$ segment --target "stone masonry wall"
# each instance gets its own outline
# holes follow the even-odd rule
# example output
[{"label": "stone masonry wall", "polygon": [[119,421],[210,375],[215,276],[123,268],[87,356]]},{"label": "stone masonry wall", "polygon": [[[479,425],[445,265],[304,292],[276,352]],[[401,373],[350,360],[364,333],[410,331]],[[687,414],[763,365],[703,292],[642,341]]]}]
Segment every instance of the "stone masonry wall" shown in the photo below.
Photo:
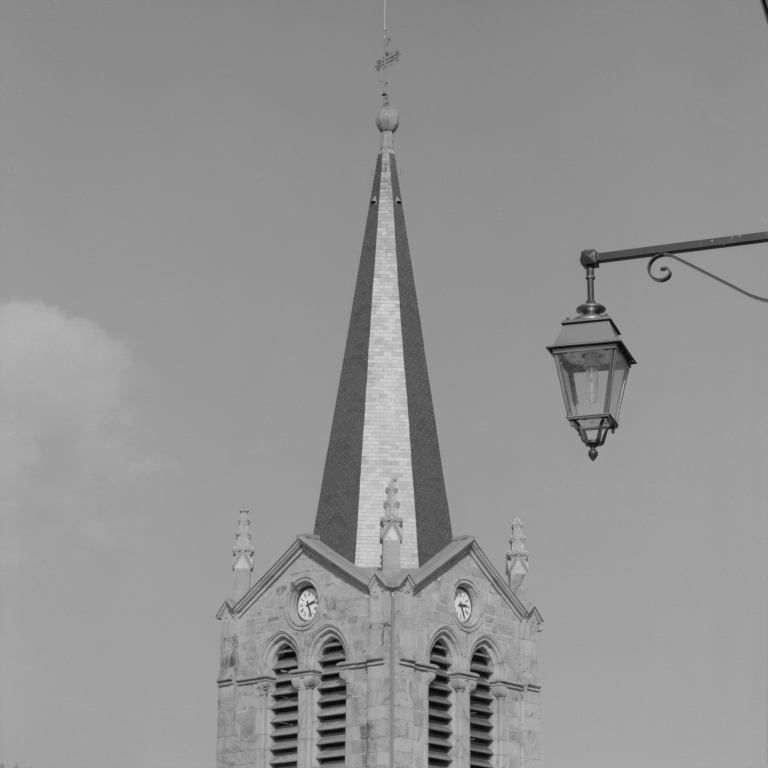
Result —
[{"label": "stone masonry wall", "polygon": [[[470,553],[414,596],[408,586],[393,594],[374,579],[370,590],[350,584],[303,553],[242,617],[223,621],[219,699],[218,768],[242,766],[265,768],[269,765],[270,730],[269,715],[273,654],[284,641],[295,646],[300,665],[294,676],[300,707],[299,768],[315,768],[316,707],[320,649],[331,634],[342,640],[347,656],[342,675],[347,682],[347,767],[352,768],[390,768],[390,676],[392,600],[395,626],[394,766],[427,768],[428,689],[435,670],[428,660],[433,641],[441,637],[451,653],[452,712],[454,719],[454,767],[469,768],[469,697],[476,677],[469,670],[470,657],[480,643],[487,648],[494,665],[491,684],[496,710],[494,717],[495,768],[534,768],[538,763],[539,703],[536,652],[537,625],[519,619],[501,595],[497,594]],[[295,598],[299,588],[310,583],[318,589],[319,608],[314,620],[304,625],[295,614]],[[454,589],[460,584],[471,593],[474,609],[468,627],[462,626],[453,614]]]}]

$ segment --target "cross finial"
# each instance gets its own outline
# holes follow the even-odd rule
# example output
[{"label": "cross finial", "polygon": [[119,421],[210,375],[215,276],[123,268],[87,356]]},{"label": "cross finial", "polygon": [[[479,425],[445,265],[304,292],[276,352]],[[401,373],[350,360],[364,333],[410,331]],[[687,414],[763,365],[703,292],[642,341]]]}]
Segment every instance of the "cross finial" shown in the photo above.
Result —
[{"label": "cross finial", "polygon": [[384,29],[383,33],[384,49],[383,58],[377,61],[376,66],[377,71],[383,71],[383,79],[380,81],[383,85],[383,107],[389,106],[388,80],[387,73],[387,69],[399,60],[400,55],[399,51],[389,52],[389,44],[391,41],[387,34],[386,27],[386,0],[383,0],[384,4]]}]

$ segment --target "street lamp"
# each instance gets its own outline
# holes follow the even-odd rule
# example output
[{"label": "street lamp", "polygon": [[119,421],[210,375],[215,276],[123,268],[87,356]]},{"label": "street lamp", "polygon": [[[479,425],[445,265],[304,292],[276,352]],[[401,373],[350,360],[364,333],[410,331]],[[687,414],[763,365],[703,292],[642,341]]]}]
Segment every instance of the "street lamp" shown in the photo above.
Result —
[{"label": "street lamp", "polygon": [[576,429],[585,445],[589,446],[589,457],[594,461],[597,456],[597,448],[604,444],[609,430],[613,433],[618,426],[619,413],[630,366],[636,362],[621,339],[619,330],[613,321],[605,312],[605,306],[594,301],[594,266],[588,266],[587,271],[588,301],[577,308],[578,317],[566,319],[555,344],[547,348],[555,359],[569,423]]},{"label": "street lamp", "polygon": [[666,282],[673,275],[667,267],[661,267],[662,276],[654,276],[650,269],[658,259],[665,257],[675,259],[753,299],[764,302],[768,299],[752,294],[676,256],[681,253],[768,242],[768,231],[754,234],[670,244],[598,254],[595,250],[582,251],[580,261],[586,272],[588,301],[577,308],[578,317],[566,319],[555,343],[547,348],[554,358],[566,408],[566,417],[589,449],[588,455],[593,462],[597,456],[597,448],[604,444],[609,431],[614,432],[619,423],[619,414],[630,367],[636,363],[620,336],[617,326],[605,312],[605,307],[594,300],[594,270],[604,263],[649,257],[648,273],[655,282]]}]

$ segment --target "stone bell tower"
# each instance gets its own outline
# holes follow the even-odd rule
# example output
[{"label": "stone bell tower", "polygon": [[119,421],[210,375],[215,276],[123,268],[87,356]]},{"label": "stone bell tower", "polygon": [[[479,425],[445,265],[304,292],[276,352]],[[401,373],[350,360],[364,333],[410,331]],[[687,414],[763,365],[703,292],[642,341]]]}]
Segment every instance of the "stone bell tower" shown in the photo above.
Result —
[{"label": "stone bell tower", "polygon": [[293,545],[250,586],[252,561],[246,512],[242,512],[234,565],[235,589],[216,615],[222,623],[217,767],[341,768],[534,768],[538,765],[539,689],[535,642],[543,619],[521,591],[529,563],[519,518],[514,519],[505,575],[499,572],[471,536],[453,536],[451,525],[393,143],[400,117],[386,100],[375,120],[382,137],[370,196],[355,294],[313,534],[299,535]]}]

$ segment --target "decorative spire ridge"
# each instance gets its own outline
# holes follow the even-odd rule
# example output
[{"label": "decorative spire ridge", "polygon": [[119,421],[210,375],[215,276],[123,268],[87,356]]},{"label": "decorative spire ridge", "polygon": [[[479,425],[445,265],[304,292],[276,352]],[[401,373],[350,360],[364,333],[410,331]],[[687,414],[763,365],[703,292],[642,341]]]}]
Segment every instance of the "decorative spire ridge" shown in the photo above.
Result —
[{"label": "decorative spire ridge", "polygon": [[250,575],[254,567],[253,557],[254,551],[250,544],[252,536],[250,529],[250,519],[248,510],[241,510],[238,524],[240,529],[236,535],[236,544],[233,550],[234,592],[234,597],[236,601],[245,594],[250,587]]},{"label": "decorative spire ridge", "polygon": [[506,569],[510,588],[517,593],[521,590],[523,581],[528,572],[528,553],[525,548],[525,543],[526,538],[522,531],[523,525],[519,517],[513,520],[511,527],[512,532],[509,540],[510,548],[507,553],[506,558],[507,562]]},{"label": "decorative spire ridge", "polygon": [[381,531],[380,537],[382,544],[382,567],[384,571],[399,570],[401,566],[400,557],[400,546],[403,537],[402,535],[403,517],[399,514],[400,502],[395,498],[398,491],[397,478],[393,476],[386,490],[387,498],[383,505],[386,514],[380,519]]}]

